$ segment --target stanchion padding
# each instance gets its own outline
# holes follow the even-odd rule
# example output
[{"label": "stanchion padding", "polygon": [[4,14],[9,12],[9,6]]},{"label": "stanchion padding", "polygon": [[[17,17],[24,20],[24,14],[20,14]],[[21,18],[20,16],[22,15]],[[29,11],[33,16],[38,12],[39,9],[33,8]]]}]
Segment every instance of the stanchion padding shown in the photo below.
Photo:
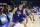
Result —
[{"label": "stanchion padding", "polygon": [[1,24],[4,24],[8,22],[8,20],[6,16],[4,15],[0,15],[0,20]]}]

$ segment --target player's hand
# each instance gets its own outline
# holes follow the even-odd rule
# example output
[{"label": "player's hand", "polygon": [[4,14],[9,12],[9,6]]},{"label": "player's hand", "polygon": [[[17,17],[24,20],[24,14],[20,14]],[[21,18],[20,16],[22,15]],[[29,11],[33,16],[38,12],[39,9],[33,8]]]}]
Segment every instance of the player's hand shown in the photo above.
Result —
[{"label": "player's hand", "polygon": [[27,16],[26,14],[25,16]]},{"label": "player's hand", "polygon": [[23,15],[28,16],[26,14]]}]

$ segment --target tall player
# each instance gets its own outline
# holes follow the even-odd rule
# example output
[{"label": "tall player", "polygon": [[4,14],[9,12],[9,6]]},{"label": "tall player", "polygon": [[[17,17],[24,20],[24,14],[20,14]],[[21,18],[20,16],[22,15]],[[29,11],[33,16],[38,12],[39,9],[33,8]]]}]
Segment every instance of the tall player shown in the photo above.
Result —
[{"label": "tall player", "polygon": [[[20,2],[19,7],[15,8],[12,13],[11,20],[10,21],[10,25],[7,27],[11,27],[12,25],[12,24],[20,22],[24,24],[24,27],[26,27],[26,23],[22,22],[24,21],[23,16],[23,3],[21,3]],[[13,16],[15,18],[12,19]],[[11,23],[11,21],[12,21],[12,22]]]}]

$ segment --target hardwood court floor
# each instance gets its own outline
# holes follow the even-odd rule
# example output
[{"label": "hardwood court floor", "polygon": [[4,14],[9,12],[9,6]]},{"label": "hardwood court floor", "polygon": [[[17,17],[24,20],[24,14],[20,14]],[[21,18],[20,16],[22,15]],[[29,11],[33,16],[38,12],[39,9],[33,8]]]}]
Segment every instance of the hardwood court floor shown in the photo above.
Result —
[{"label": "hardwood court floor", "polygon": [[[32,20],[28,19],[27,27],[40,27],[40,17],[39,19],[40,14],[38,17],[38,15],[34,15],[35,17],[34,16],[35,20],[36,21],[30,21]],[[24,25],[19,23],[17,24],[15,24],[17,25],[13,27],[24,27]],[[26,21],[25,19],[24,23]],[[32,24],[32,22],[33,22],[33,23]]]}]

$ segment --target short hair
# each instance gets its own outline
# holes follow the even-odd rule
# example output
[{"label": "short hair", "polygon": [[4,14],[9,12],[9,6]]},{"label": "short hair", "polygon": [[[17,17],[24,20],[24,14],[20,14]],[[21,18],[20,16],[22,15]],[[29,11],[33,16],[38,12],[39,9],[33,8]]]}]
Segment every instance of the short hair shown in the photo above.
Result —
[{"label": "short hair", "polygon": [[18,4],[20,5],[24,3],[22,2],[20,3]]},{"label": "short hair", "polygon": [[28,6],[24,6],[24,8],[28,8]]}]

